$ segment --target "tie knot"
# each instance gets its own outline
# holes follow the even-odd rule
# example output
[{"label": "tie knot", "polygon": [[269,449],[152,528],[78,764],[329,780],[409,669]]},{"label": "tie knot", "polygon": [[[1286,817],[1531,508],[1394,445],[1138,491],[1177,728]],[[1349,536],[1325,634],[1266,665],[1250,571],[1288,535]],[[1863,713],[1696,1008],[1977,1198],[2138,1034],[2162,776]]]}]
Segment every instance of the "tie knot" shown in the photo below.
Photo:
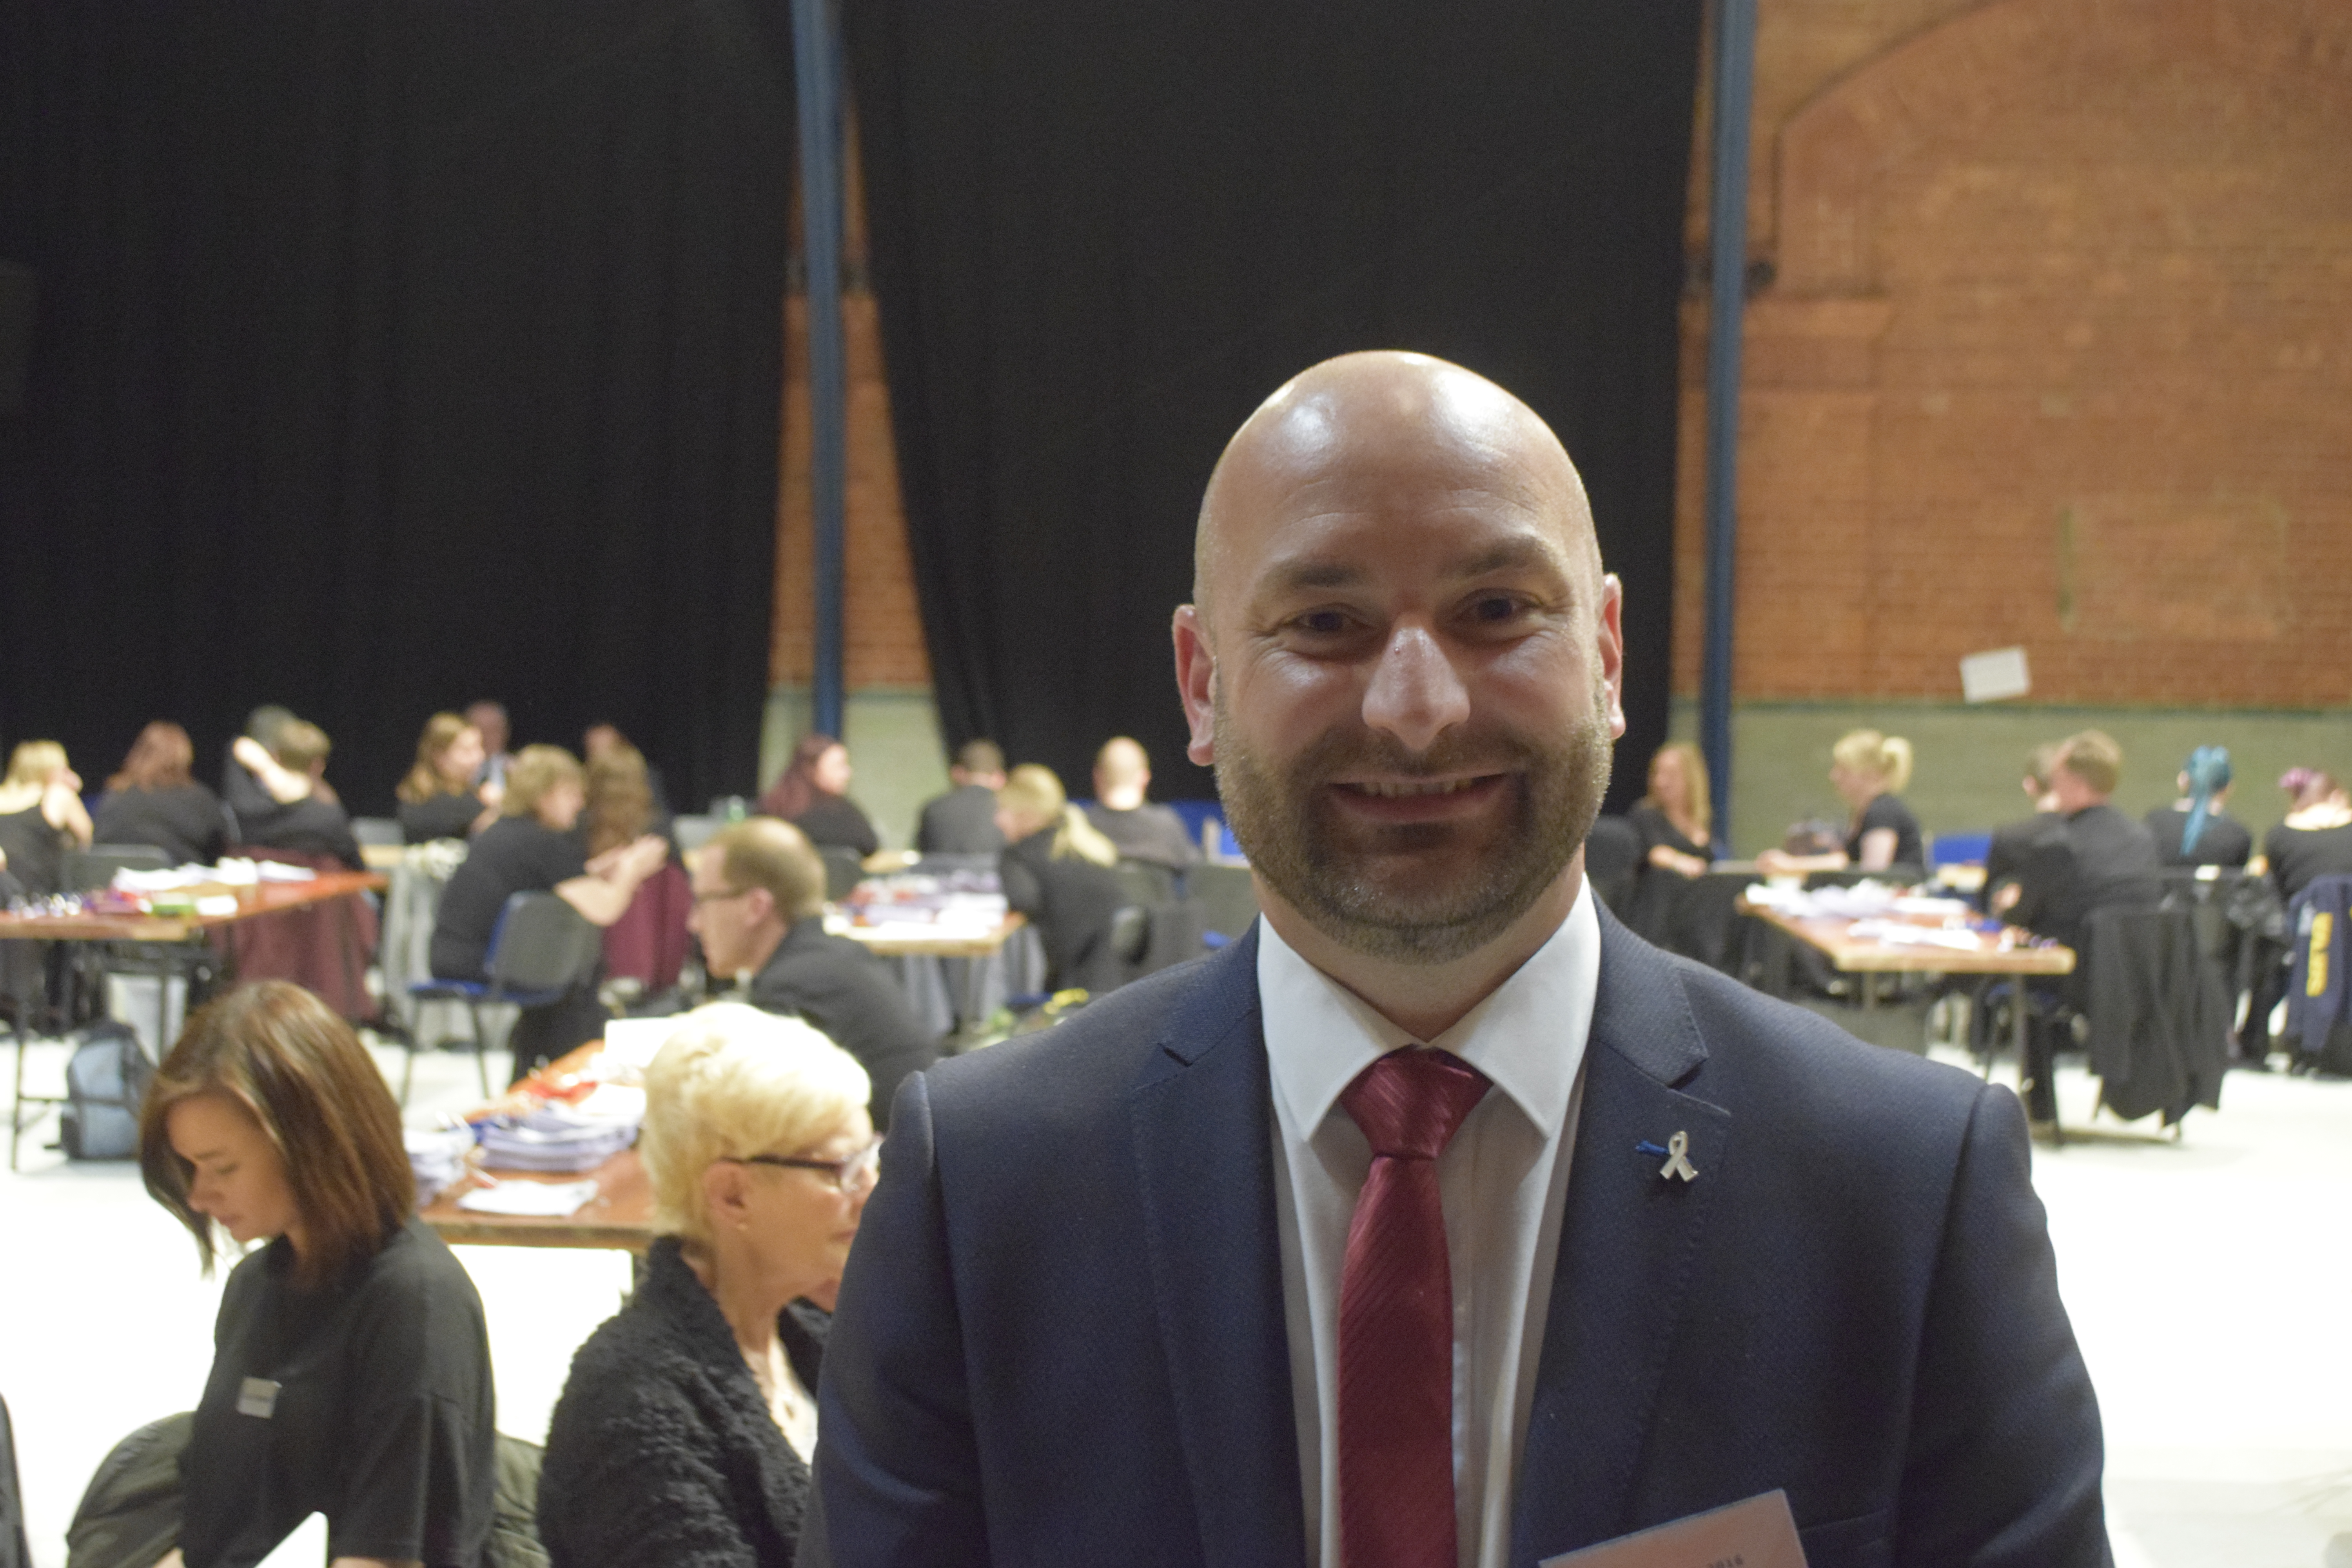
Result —
[{"label": "tie knot", "polygon": [[1369,1067],[1340,1094],[1341,1102],[1365,1135],[1375,1156],[1434,1161],[1490,1086],[1486,1075],[1442,1048],[1407,1048],[1390,1051]]}]

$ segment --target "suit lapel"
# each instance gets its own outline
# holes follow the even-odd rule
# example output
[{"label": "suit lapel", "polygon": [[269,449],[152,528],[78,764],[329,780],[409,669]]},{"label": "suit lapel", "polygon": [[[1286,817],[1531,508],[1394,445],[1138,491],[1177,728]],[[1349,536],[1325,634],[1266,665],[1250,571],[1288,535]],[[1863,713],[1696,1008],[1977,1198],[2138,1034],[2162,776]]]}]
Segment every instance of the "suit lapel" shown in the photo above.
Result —
[{"label": "suit lapel", "polygon": [[[1698,1071],[1707,1056],[1681,984],[1669,962],[1601,910],[1602,958],[1553,1286],[1514,1509],[1513,1563],[1528,1563],[1621,1533],[1667,1355],[1685,1310],[1687,1289],[1711,1200],[1727,1181],[1731,1117],[1727,1110],[1674,1088]],[[1687,1133],[1686,1159],[1700,1175],[1690,1182],[1662,1176],[1663,1157],[1635,1152],[1639,1142],[1665,1145],[1677,1131]]]},{"label": "suit lapel", "polygon": [[1208,1563],[1297,1564],[1305,1560],[1304,1525],[1275,1202],[1269,1075],[1256,994],[1256,940],[1254,932],[1205,963],[1193,994],[1172,1014],[1160,1049],[1129,1096],[1146,1240],[1181,1447],[1196,1506],[1202,1560]]}]

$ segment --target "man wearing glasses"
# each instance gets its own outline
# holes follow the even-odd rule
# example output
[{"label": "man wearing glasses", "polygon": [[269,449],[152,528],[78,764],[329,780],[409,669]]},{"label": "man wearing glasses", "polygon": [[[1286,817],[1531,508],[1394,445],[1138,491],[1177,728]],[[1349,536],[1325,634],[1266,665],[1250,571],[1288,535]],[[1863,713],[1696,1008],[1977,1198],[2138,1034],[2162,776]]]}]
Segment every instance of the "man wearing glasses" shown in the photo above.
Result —
[{"label": "man wearing glasses", "polygon": [[1780,1489],[1811,1566],[1922,1563],[2088,1568],[2105,1563],[2096,1404],[2063,1309],[2015,1099],[1961,1072],[1862,1045],[1827,1023],[1647,947],[1594,906],[1581,859],[1622,728],[1620,587],[1602,572],[1582,484],[1551,431],[1506,391],[1425,357],[1375,353],[1324,363],[1283,387],[1242,426],[1211,478],[1197,529],[1194,602],[1174,615],[1176,671],[1195,762],[1215,764],[1229,823],[1249,858],[1265,919],[1227,950],[1112,994],[1056,1027],[909,1079],[843,1292],[822,1388],[818,1489],[836,1568],[951,1563],[1513,1568]]},{"label": "man wearing glasses", "polygon": [[900,1080],[938,1059],[938,1040],[923,1026],[884,963],[848,939],[825,933],[821,918],[826,880],[822,860],[798,828],[775,818],[753,818],[727,826],[688,858],[694,903],[688,925],[699,941],[713,985],[741,984],[751,1004],[766,1011],[802,1017],[858,1059],[873,1080],[872,1115],[877,1129],[887,1129],[891,1099]]}]

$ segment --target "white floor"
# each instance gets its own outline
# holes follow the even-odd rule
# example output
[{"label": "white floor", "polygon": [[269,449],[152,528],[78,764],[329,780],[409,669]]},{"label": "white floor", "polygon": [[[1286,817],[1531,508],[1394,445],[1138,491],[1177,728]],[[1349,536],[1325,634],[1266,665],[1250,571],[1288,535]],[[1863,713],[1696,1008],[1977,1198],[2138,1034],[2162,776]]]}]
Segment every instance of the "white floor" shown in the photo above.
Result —
[{"label": "white floor", "polygon": [[[2107,1503],[2119,1568],[2335,1568],[2330,1538],[2352,1531],[2352,1253],[2342,1228],[2352,1215],[2352,1085],[2233,1073],[2220,1113],[2192,1114],[2185,1143],[2085,1142],[2036,1152],[2036,1183],[2049,1208],[2065,1298],[2101,1398],[2108,1445]],[[27,1138],[22,1174],[0,1174],[0,1391],[13,1413],[37,1568],[64,1568],[63,1532],[85,1482],[106,1449],[138,1425],[194,1404],[208,1363],[217,1282],[199,1279],[189,1241],[142,1193],[131,1164],[69,1165],[41,1146],[55,1138],[53,1121]],[[502,1430],[539,1439],[574,1346],[617,1305],[629,1277],[621,1254],[462,1248],[488,1307]],[[421,1121],[478,1098],[469,1058],[421,1058],[411,1113]],[[2069,1121],[2087,1121],[2095,1086],[2077,1073],[2061,1076]],[[36,1048],[28,1089],[61,1081],[62,1051]]]}]

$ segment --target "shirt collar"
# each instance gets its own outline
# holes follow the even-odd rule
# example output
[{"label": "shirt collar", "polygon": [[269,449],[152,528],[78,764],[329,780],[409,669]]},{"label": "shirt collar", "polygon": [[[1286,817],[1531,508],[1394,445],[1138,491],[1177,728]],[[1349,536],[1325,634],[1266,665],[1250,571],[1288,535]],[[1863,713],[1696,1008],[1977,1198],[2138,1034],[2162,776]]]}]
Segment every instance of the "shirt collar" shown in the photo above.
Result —
[{"label": "shirt collar", "polygon": [[[1598,980],[1600,932],[1588,879],[1566,919],[1541,948],[1465,1017],[1428,1044],[1452,1051],[1486,1074],[1548,1139],[1563,1126],[1588,1037]],[[1380,1055],[1415,1042],[1412,1037],[1297,953],[1265,921],[1259,921],[1257,978],[1273,1085],[1300,1135],[1312,1135],[1349,1083]]]}]

